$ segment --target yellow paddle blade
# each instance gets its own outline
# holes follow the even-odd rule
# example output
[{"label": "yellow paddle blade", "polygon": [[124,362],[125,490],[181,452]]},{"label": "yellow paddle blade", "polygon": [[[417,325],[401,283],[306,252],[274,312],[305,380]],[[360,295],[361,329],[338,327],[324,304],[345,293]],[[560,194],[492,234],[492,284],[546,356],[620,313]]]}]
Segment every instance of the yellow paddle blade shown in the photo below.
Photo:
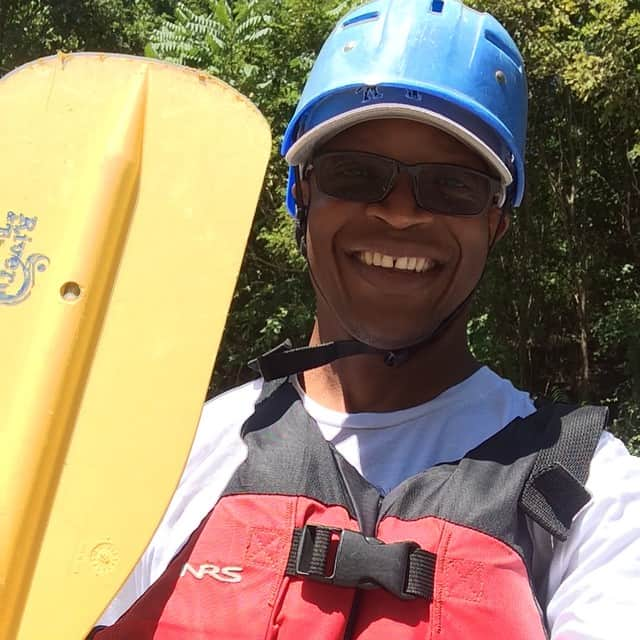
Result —
[{"label": "yellow paddle blade", "polygon": [[227,85],[200,72],[146,59],[105,54],[73,54],[38,60],[0,79],[0,335],[0,640],[81,640],[124,581],[152,535],[175,488],[191,444],[243,254],[270,149],[269,127],[254,106]]}]

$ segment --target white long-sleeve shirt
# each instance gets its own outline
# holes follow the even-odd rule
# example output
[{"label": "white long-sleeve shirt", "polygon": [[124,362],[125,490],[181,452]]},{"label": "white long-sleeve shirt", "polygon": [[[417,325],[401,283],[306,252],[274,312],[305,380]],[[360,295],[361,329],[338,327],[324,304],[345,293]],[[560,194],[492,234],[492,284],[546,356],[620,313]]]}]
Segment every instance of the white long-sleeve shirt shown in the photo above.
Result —
[{"label": "white long-sleeve shirt", "polygon": [[[552,640],[630,640],[640,637],[635,620],[640,598],[640,460],[629,455],[623,444],[609,433],[603,433],[596,450],[586,485],[592,500],[575,516],[567,542],[555,543],[548,575],[546,611]],[[325,438],[370,482],[384,494],[409,477],[439,463],[458,460],[516,418],[529,416],[535,409],[529,396],[485,367],[461,383],[422,405],[394,412],[347,414],[325,408],[312,400],[295,384],[307,411],[316,422]],[[157,578],[215,504],[233,474],[246,457],[246,448],[239,435],[243,423],[252,413],[263,383],[257,380],[218,396],[205,405],[187,466],[163,520],[134,571],[101,618],[99,624],[111,625]]]}]

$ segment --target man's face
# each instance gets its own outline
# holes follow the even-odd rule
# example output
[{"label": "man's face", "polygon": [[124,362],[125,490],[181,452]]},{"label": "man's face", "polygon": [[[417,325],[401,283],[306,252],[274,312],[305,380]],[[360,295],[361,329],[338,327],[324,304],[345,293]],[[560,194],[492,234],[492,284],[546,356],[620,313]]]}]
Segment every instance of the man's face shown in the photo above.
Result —
[{"label": "man's face", "polygon": [[[416,343],[430,335],[448,315],[462,303],[476,285],[483,271],[489,245],[498,224],[500,211],[495,208],[474,217],[459,217],[432,213],[417,206],[412,192],[411,177],[402,172],[389,196],[381,202],[370,204],[337,199],[325,194],[317,187],[312,170],[309,179],[307,196],[310,200],[307,241],[308,257],[316,288],[318,320],[333,336],[324,335],[323,339],[353,337],[379,348],[392,349]],[[407,164],[440,163],[458,165],[488,173],[485,162],[469,148],[436,128],[411,121],[395,119],[370,121],[355,126],[339,134],[323,147],[322,151],[363,151],[390,157]]]}]

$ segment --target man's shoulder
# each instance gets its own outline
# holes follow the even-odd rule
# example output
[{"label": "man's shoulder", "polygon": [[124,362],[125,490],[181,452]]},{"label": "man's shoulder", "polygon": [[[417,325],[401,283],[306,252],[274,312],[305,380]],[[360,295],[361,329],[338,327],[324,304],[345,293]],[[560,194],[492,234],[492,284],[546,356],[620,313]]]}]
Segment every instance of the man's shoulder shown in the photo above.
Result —
[{"label": "man's shoulder", "polygon": [[259,378],[239,386],[232,388],[209,399],[204,405],[201,416],[201,422],[220,419],[224,420],[228,419],[234,421],[243,416],[245,420],[253,411],[262,388],[263,380]]},{"label": "man's shoulder", "polygon": [[623,442],[609,431],[604,431],[601,436],[592,461],[589,478],[586,485],[592,494],[605,495],[610,492],[623,501],[628,495],[640,500],[640,458],[632,455]]},{"label": "man's shoulder", "polygon": [[254,411],[256,401],[259,397],[262,387],[262,379],[256,379],[222,393],[212,398],[205,403],[202,410],[189,461],[210,455],[212,451],[231,446],[237,446],[240,441],[240,431],[244,423]]}]

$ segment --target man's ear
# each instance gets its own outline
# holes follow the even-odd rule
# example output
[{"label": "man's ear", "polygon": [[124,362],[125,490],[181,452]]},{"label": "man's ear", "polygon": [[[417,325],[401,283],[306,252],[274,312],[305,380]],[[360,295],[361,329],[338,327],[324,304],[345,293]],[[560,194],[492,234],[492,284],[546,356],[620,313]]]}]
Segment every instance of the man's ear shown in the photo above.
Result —
[{"label": "man's ear", "polygon": [[509,212],[505,209],[493,208],[490,213],[492,230],[491,234],[494,239],[494,243],[499,241],[506,233],[510,225],[511,217]]},{"label": "man's ear", "polygon": [[291,191],[292,195],[296,203],[300,206],[300,205],[305,206],[309,202],[310,196],[310,187],[308,179],[301,179],[291,186]]}]

